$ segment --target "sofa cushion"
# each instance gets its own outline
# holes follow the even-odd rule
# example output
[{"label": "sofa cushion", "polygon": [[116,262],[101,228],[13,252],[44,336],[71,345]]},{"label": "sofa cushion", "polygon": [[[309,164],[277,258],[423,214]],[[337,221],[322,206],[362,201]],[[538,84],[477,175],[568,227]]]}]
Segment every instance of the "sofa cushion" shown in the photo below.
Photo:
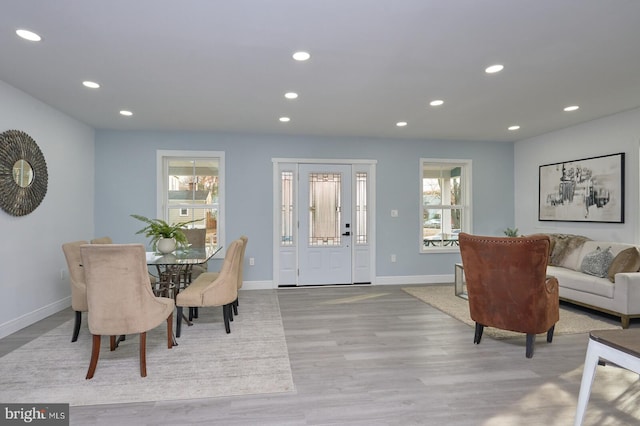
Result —
[{"label": "sofa cushion", "polygon": [[607,247],[606,249],[602,249],[599,245],[596,249],[589,253],[585,254],[582,258],[580,270],[581,272],[599,277],[606,277],[608,272],[609,267],[612,262],[614,256],[611,252],[611,247]]},{"label": "sofa cushion", "polygon": [[578,235],[566,234],[549,234],[550,239],[553,241],[552,245],[553,249],[551,253],[549,264],[553,266],[560,266],[578,271],[581,265],[579,261],[581,258],[582,249],[585,243],[591,240],[587,237]]},{"label": "sofa cushion", "polygon": [[615,282],[615,274],[625,272],[637,272],[640,268],[640,250],[636,247],[630,247],[619,252],[612,261],[607,272],[608,279],[612,282]]},{"label": "sofa cushion", "polygon": [[607,278],[601,278],[565,268],[549,266],[547,270],[548,274],[557,277],[560,288],[565,288],[589,294],[591,294],[612,299],[614,295],[615,284],[611,283]]}]

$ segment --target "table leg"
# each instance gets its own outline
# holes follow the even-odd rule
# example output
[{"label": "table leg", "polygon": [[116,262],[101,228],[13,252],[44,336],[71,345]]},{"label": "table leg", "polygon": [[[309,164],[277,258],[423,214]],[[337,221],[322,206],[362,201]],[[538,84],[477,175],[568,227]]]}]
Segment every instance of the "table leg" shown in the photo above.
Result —
[{"label": "table leg", "polygon": [[591,387],[595,376],[596,368],[598,364],[599,357],[597,348],[600,344],[590,339],[588,344],[579,394],[576,415],[574,423],[574,426],[581,426],[583,421],[591,391]]}]

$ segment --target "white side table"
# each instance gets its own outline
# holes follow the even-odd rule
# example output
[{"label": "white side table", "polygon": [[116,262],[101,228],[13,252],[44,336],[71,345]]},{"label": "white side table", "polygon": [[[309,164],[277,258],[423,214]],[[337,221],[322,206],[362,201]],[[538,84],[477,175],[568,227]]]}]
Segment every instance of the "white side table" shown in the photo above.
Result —
[{"label": "white side table", "polygon": [[590,332],[582,379],[579,394],[574,426],[581,426],[586,410],[591,391],[591,387],[595,376],[597,364],[599,360],[604,360],[634,372],[640,374],[640,329],[625,329],[621,330],[595,330]]},{"label": "white side table", "polygon": [[465,285],[465,281],[464,270],[462,263],[456,263],[454,269],[454,281],[455,295],[464,299],[468,299],[468,295],[466,291]]}]

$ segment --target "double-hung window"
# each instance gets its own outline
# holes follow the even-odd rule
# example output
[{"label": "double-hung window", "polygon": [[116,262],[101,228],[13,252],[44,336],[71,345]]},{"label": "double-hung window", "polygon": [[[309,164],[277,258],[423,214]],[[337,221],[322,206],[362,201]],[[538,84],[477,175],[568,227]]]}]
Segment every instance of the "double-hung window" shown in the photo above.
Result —
[{"label": "double-hung window", "polygon": [[208,243],[219,245],[224,245],[223,231],[224,227],[224,153],[213,151],[158,151],[159,179],[158,197],[160,201],[159,212],[161,217],[171,224],[182,222],[195,221],[185,226],[189,228],[197,228],[206,229],[206,238]]},{"label": "double-hung window", "polygon": [[421,201],[420,228],[420,242],[421,252],[458,250],[458,233],[463,232],[471,232],[471,160],[458,160],[426,159],[422,158],[420,162],[420,197]]}]

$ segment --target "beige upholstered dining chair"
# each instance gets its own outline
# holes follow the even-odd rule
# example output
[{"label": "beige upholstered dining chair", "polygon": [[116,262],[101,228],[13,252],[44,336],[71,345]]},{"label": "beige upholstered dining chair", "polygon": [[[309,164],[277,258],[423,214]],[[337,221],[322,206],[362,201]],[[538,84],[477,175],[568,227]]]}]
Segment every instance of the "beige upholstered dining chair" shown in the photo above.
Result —
[{"label": "beige upholstered dining chair", "polygon": [[145,249],[142,244],[87,244],[80,247],[87,288],[88,316],[89,329],[93,336],[92,356],[86,378],[91,379],[94,375],[98,360],[102,335],[110,335],[110,349],[114,351],[116,344],[115,335],[140,334],[140,375],[146,378],[146,332],[160,325],[163,321],[167,321],[167,345],[170,350],[173,345],[172,317],[175,305],[173,299],[153,296],[147,268]]},{"label": "beige upholstered dining chair", "polygon": [[[239,238],[243,243],[240,256],[239,262],[240,262],[239,266],[237,286],[238,291],[240,290],[243,284],[243,270],[244,266],[245,252],[248,242],[248,237],[244,235]],[[209,281],[215,280],[218,276],[220,272],[207,272],[203,274]],[[232,305],[233,315],[238,315],[238,308],[239,304],[238,300],[239,296],[238,296]],[[191,320],[194,315],[197,319],[197,308],[190,310],[189,320]],[[233,321],[233,316],[230,317],[231,321]]]},{"label": "beige upholstered dining chair", "polygon": [[243,242],[239,239],[232,242],[226,253],[221,270],[214,278],[207,273],[201,275],[189,286],[184,290],[178,293],[176,298],[177,316],[176,336],[180,338],[183,308],[188,307],[190,311],[194,308],[219,306],[223,306],[223,318],[226,332],[230,334],[230,322],[232,319],[232,307],[233,303],[237,298],[237,284],[241,251]]},{"label": "beige upholstered dining chair", "polygon": [[[192,248],[197,249],[204,249],[206,246],[206,228],[196,228],[186,229],[186,228],[182,230]],[[183,288],[187,286],[201,274],[207,272],[208,268],[207,262],[202,264],[188,265],[181,271],[181,283]]]},{"label": "beige upholstered dining chair", "polygon": [[[244,266],[245,252],[248,242],[248,237],[244,235],[239,238],[243,241],[243,245],[241,250],[240,261],[238,276],[237,287],[238,291],[240,290],[243,284],[243,272]],[[239,301],[238,302],[239,295],[233,303],[233,310],[234,315],[238,315],[238,311]]]},{"label": "beige upholstered dining chair", "polygon": [[[108,236],[103,236],[105,237],[100,237],[92,239],[90,242],[92,244],[112,244],[113,242],[112,238]],[[158,278],[150,273],[149,272],[149,277],[153,286],[157,284],[158,280]]]},{"label": "beige upholstered dining chair", "polygon": [[72,342],[76,342],[78,337],[82,319],[82,312],[87,312],[88,308],[84,270],[82,266],[80,247],[88,242],[81,240],[63,244],[62,247],[67,263],[71,290],[71,301],[72,308],[75,312],[75,320],[72,338]]}]

